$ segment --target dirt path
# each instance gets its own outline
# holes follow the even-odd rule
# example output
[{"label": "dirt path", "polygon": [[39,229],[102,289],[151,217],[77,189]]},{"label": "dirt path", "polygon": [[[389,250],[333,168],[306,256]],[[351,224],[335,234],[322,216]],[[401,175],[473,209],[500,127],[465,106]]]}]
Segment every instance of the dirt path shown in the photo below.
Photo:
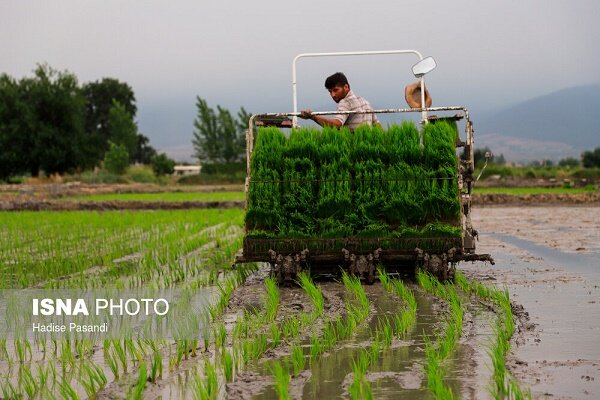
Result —
[{"label": "dirt path", "polygon": [[534,398],[571,399],[600,399],[600,228],[600,207],[495,207],[475,209],[474,224],[481,234],[477,252],[491,253],[497,262],[494,267],[464,264],[460,267],[468,276],[507,287],[514,302],[523,307],[519,314],[525,318],[516,337],[509,366],[514,375],[526,386],[530,386]]}]

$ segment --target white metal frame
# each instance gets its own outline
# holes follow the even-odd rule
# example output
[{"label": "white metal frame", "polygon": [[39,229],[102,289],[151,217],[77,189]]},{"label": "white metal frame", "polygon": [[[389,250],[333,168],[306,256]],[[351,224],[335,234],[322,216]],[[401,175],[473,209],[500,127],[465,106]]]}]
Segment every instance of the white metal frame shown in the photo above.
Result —
[{"label": "white metal frame", "polygon": [[[313,57],[324,57],[347,56],[381,55],[412,54],[416,55],[419,59],[419,61],[423,60],[423,56],[418,50],[406,49],[404,50],[393,50],[371,51],[336,52],[314,53],[305,53],[299,54],[294,58],[292,68],[292,84],[293,106],[293,112],[298,114],[297,97],[297,61],[302,58]],[[425,87],[424,76],[420,78],[421,90],[422,121],[426,121],[427,117],[427,112],[425,109]],[[297,128],[297,116],[293,115],[293,126]]]}]

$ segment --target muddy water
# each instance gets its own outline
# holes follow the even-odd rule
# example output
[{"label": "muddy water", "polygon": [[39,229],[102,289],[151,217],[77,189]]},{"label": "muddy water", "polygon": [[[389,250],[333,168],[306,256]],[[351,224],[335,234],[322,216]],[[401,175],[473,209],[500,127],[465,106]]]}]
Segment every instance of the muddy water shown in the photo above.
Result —
[{"label": "muddy water", "polygon": [[[582,209],[578,220],[582,221],[580,228],[570,223],[576,209],[548,208],[544,218],[544,224],[530,224],[526,232],[516,226],[513,230],[498,211],[486,210],[494,224],[482,220],[481,237],[479,251],[492,253],[497,263],[493,268],[467,265],[462,266],[470,276],[489,281],[508,287],[513,302],[523,307],[526,314],[522,321],[512,349],[513,356],[509,363],[510,370],[522,383],[523,387],[530,387],[534,398],[585,399],[600,399],[600,248],[600,208],[590,208]],[[519,210],[513,209],[507,214],[513,216],[519,214]],[[528,218],[526,209],[520,211],[523,218]],[[597,223],[594,230],[589,225],[594,219]]]},{"label": "muddy water", "polygon": [[[391,348],[381,352],[378,361],[369,367],[366,379],[370,381],[374,398],[379,399],[422,399],[431,397],[427,387],[427,380],[424,370],[424,335],[432,337],[438,332],[443,305],[429,296],[416,290],[416,297],[418,305],[417,322],[404,340],[394,339]],[[352,363],[364,348],[369,346],[373,331],[386,315],[391,317],[398,312],[399,303],[396,297],[385,292],[379,283],[366,287],[373,311],[368,321],[358,328],[353,339],[341,342],[331,351],[321,356],[317,362],[312,363],[300,377],[291,380],[290,391],[294,398],[311,399],[324,399],[349,398],[348,388],[352,381]],[[485,365],[487,359],[486,348],[491,339],[492,314],[481,306],[469,304],[466,316],[465,331],[461,342],[452,356],[444,363],[447,369],[448,383],[455,393],[460,393],[462,398],[473,399],[481,399],[490,398],[487,389],[490,379],[490,370]],[[265,387],[253,396],[248,396],[254,399],[278,399],[270,375],[271,361],[265,361],[250,368],[255,377]],[[303,344],[306,354],[310,353],[310,343],[306,340]]]}]

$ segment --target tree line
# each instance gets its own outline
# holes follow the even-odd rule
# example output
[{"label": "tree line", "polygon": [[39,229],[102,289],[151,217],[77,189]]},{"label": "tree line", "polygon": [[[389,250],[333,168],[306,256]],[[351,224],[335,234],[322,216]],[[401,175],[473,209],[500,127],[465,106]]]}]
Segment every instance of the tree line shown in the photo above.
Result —
[{"label": "tree line", "polygon": [[68,71],[57,71],[45,64],[38,65],[31,76],[18,80],[6,74],[0,74],[0,179],[4,180],[16,175],[30,174],[35,177],[42,171],[47,175],[68,173],[94,168],[106,160],[120,172],[131,163],[149,163],[158,157],[156,150],[149,143],[149,139],[139,132],[135,120],[137,110],[135,94],[128,84],[112,78],[107,78],[79,85],[77,77]]},{"label": "tree line", "polygon": [[[563,158],[556,164],[560,167],[577,167],[581,166],[585,168],[600,168],[600,147],[598,147],[593,150],[584,151],[581,155],[579,159],[572,157]],[[497,155],[493,154],[490,148],[486,146],[487,147],[475,149],[474,156],[475,163],[479,168],[485,163],[485,154],[489,152],[493,156],[488,162],[500,165],[507,164],[503,154]],[[541,161],[536,161],[531,163],[532,166],[554,166],[554,162],[551,160],[543,160]]]}]

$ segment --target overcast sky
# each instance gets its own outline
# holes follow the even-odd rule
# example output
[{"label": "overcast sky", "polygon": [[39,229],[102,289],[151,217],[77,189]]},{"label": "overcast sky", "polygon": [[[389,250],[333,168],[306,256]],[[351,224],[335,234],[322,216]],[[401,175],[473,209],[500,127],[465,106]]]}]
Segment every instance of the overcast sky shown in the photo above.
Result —
[{"label": "overcast sky", "polygon": [[[159,147],[176,144],[190,144],[195,96],[199,95],[213,105],[220,104],[235,110],[242,106],[253,112],[291,111],[291,61],[296,54],[305,52],[414,49],[435,57],[438,67],[426,78],[435,105],[461,105],[483,111],[508,105],[567,87],[600,83],[600,23],[600,0],[561,0],[411,1],[387,0],[377,1],[245,1],[129,1],[125,0],[19,1],[0,0],[0,72],[19,78],[30,74],[37,63],[46,62],[54,68],[74,72],[82,83],[112,76],[133,86],[138,101],[140,129]],[[376,108],[404,107],[403,87],[412,81],[410,67],[417,59],[413,56],[384,56],[376,58],[307,59],[300,61],[298,79],[300,108],[335,109],[323,87],[323,78],[336,71],[345,71],[355,92],[369,99]]]}]

